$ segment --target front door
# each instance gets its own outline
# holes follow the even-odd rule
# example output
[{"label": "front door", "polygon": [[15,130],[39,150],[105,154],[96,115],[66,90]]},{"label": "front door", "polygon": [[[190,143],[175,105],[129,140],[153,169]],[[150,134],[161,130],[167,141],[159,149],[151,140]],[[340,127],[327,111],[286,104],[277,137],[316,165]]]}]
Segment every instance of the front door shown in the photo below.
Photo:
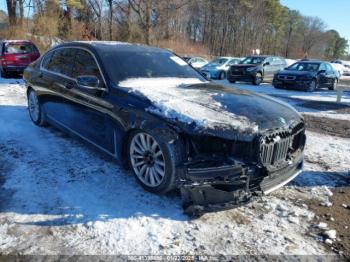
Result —
[{"label": "front door", "polygon": [[113,149],[108,142],[106,124],[108,113],[112,108],[106,99],[108,96],[108,91],[92,90],[77,85],[76,78],[79,76],[95,76],[99,79],[100,87],[102,88],[106,88],[104,81],[94,56],[85,49],[75,48],[75,56],[72,74],[72,80],[69,87],[67,90],[67,107],[69,127],[85,139],[94,144],[106,150],[110,151]]}]

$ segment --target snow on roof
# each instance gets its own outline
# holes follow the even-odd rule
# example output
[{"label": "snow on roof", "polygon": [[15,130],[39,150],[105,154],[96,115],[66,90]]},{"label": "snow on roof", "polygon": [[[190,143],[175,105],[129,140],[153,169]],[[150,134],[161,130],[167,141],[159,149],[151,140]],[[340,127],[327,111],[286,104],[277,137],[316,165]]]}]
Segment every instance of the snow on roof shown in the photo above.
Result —
[{"label": "snow on roof", "polygon": [[120,82],[119,87],[130,88],[132,92],[139,92],[148,98],[154,105],[146,109],[149,112],[188,124],[195,123],[197,127],[211,128],[214,129],[218,127],[222,128],[253,132],[254,133],[258,131],[258,126],[247,118],[243,116],[239,116],[227,111],[222,104],[215,100],[214,96],[219,94],[215,94],[203,91],[194,87],[189,86],[195,84],[206,83],[196,78],[186,78],[162,77],[160,78],[131,78]]}]

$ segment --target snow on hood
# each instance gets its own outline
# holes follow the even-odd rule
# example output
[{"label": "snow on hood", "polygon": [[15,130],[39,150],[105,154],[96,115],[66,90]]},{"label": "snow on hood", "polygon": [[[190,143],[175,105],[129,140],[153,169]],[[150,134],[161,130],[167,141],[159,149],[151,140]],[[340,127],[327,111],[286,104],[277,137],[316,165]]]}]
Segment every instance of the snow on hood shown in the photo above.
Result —
[{"label": "snow on hood", "polygon": [[161,78],[132,78],[119,82],[119,87],[130,88],[132,92],[139,92],[149,99],[155,105],[145,109],[149,112],[166,117],[166,118],[175,120],[189,124],[195,123],[196,127],[200,127],[212,129],[218,128],[231,129],[255,133],[258,131],[258,125],[249,121],[249,119],[243,116],[239,116],[226,110],[221,103],[215,100],[212,93],[205,92],[190,85],[207,83],[195,78],[183,78],[163,77]]}]

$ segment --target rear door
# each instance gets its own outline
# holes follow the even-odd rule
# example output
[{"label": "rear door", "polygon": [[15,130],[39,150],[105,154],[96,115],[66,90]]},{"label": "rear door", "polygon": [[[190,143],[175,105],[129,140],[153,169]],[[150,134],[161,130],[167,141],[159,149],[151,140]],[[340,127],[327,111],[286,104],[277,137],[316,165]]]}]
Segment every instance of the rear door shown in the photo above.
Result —
[{"label": "rear door", "polygon": [[274,64],[273,63],[273,58],[271,57],[269,57],[265,59],[264,64],[264,80],[272,80],[275,71],[274,67],[275,68]]},{"label": "rear door", "polygon": [[37,81],[39,85],[49,90],[49,91],[45,97],[44,109],[46,113],[50,119],[65,127],[67,127],[69,123],[67,113],[67,103],[66,105],[67,88],[74,80],[72,77],[72,71],[75,54],[75,49],[67,48],[62,48],[51,51],[44,56],[41,66],[41,73]]}]

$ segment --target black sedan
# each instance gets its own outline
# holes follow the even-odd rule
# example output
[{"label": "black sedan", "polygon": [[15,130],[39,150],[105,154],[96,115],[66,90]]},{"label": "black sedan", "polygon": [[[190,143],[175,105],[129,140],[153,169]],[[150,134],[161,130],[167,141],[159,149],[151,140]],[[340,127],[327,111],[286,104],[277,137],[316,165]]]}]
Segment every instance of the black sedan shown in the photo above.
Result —
[{"label": "black sedan", "polygon": [[294,109],[279,101],[265,96],[222,86],[209,82],[183,60],[169,51],[146,46],[109,42],[74,42],[60,45],[50,50],[39,60],[25,70],[24,77],[27,89],[29,115],[34,123],[40,126],[50,124],[86,141],[132,169],[137,180],[145,189],[155,193],[164,193],[180,187],[186,211],[190,213],[208,210],[227,208],[252,199],[252,196],[270,192],[285,184],[301,172],[305,140],[303,119]]},{"label": "black sedan", "polygon": [[297,89],[311,92],[319,88],[324,87],[328,88],[330,90],[335,90],[339,79],[338,80],[339,75],[338,74],[329,63],[320,61],[312,61],[306,60],[295,63],[287,68],[275,74],[273,82],[273,86],[276,88]]}]

